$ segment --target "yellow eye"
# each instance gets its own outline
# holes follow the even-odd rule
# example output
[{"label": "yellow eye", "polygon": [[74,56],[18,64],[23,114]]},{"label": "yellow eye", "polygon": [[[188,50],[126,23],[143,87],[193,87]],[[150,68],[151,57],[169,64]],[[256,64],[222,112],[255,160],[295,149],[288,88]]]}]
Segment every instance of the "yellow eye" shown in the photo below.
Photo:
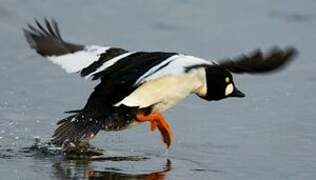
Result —
[{"label": "yellow eye", "polygon": [[226,77],[225,80],[226,83],[229,83],[230,82],[230,78],[228,77]]}]

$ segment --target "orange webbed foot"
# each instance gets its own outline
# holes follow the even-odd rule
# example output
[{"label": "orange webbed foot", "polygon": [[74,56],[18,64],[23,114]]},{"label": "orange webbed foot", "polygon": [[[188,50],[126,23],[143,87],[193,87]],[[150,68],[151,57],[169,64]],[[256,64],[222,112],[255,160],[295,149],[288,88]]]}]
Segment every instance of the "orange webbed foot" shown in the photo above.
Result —
[{"label": "orange webbed foot", "polygon": [[158,128],[162,137],[162,141],[166,144],[167,148],[170,146],[173,138],[173,133],[171,128],[169,124],[165,118],[163,117],[161,113],[156,112],[148,115],[140,114],[136,115],[137,120],[141,122],[149,121],[150,123],[150,130],[153,131],[157,129]]}]

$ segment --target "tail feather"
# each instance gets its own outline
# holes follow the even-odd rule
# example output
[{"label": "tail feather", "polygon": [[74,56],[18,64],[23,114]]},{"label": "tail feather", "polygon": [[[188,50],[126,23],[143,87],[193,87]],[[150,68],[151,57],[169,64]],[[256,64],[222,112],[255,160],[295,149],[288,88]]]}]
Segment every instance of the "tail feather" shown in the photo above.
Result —
[{"label": "tail feather", "polygon": [[75,143],[84,140],[89,140],[95,137],[95,136],[104,126],[104,121],[101,121],[91,118],[88,117],[82,113],[77,113],[59,121],[57,124],[59,125],[57,129],[55,131],[52,137],[53,137],[52,141],[55,145],[60,146],[66,141],[73,142]]},{"label": "tail feather", "polygon": [[82,111],[83,110],[68,110],[70,111],[66,111],[63,113],[69,114],[78,113]]},{"label": "tail feather", "polygon": [[76,144],[84,140],[88,141],[96,136],[101,129],[107,131],[117,131],[125,129],[131,126],[128,126],[133,123],[135,118],[137,108],[123,107],[125,106],[115,107],[110,106],[108,107],[104,106],[100,105],[101,106],[95,106],[91,109],[86,107],[82,110],[63,119],[58,122],[58,126],[54,133],[52,137],[52,141],[55,145],[60,146],[64,144],[64,142],[72,142]]}]

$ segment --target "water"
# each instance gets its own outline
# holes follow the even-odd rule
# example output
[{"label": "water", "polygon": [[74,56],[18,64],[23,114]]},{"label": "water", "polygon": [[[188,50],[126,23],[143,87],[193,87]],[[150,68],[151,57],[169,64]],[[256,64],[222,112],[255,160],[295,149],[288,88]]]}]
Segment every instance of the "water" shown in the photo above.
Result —
[{"label": "water", "polygon": [[[315,58],[316,2],[308,0],[300,1],[271,0],[261,1],[248,0],[232,1],[225,0],[197,1],[143,1],[139,0],[119,1],[79,1],[7,0],[0,0],[0,57],[1,61],[0,72],[0,169],[1,179],[85,179],[89,176],[106,179],[193,179],[274,179],[315,179],[316,175],[316,127],[315,114],[316,102],[315,93],[316,89]],[[79,108],[83,106],[96,83],[83,80],[74,75],[69,75],[37,55],[29,48],[23,36],[22,28],[35,17],[40,20],[44,17],[54,17],[59,23],[62,34],[66,40],[87,44],[95,44],[116,46],[132,50],[161,50],[181,52],[209,59],[221,59],[227,57],[234,57],[244,52],[249,52],[255,48],[262,48],[266,50],[273,45],[294,45],[300,52],[299,58],[284,71],[274,75],[256,76],[235,76],[237,86],[248,95],[243,99],[229,99],[219,102],[206,102],[193,96],[164,114],[174,129],[175,140],[168,152],[160,141],[159,133],[148,131],[148,123],[128,130],[114,133],[100,133],[92,144],[105,150],[104,158],[74,160],[65,158],[61,153],[49,150],[30,149],[34,143],[34,137],[39,136],[44,142],[48,140],[56,126],[57,120],[66,116],[63,111]]]}]

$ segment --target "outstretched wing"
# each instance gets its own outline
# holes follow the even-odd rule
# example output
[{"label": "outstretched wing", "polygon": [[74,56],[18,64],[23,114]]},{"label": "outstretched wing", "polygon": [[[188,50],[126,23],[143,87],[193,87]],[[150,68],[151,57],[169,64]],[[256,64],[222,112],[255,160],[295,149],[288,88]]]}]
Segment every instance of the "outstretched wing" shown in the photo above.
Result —
[{"label": "outstretched wing", "polygon": [[45,21],[45,26],[42,26],[36,19],[35,21],[37,28],[29,24],[28,25],[29,30],[23,29],[27,40],[31,47],[32,48],[36,50],[40,55],[45,56],[58,56],[76,52],[84,49],[84,46],[79,44],[70,43],[63,40],[60,34],[60,33],[57,22],[53,19],[52,18],[51,24],[46,18]]},{"label": "outstretched wing", "polygon": [[128,52],[124,49],[118,48],[114,48],[105,46],[89,45],[84,45],[72,43],[63,40],[60,34],[57,22],[53,18],[50,23],[46,18],[45,20],[45,25],[41,25],[36,19],[35,22],[36,26],[28,24],[28,29],[23,29],[26,38],[31,48],[35,49],[37,53],[47,58],[52,62],[61,66],[66,72],[71,73],[81,72],[81,76],[86,76],[101,71],[106,68],[106,65],[114,62],[122,56],[119,56]]},{"label": "outstretched wing", "polygon": [[226,59],[222,61],[220,61],[219,65],[225,68],[234,73],[248,73],[252,74],[267,73],[282,69],[283,68],[292,61],[297,54],[297,50],[294,48],[281,49],[276,47],[269,52],[265,54],[261,53],[263,52],[259,50],[254,51],[252,54],[248,55],[243,55],[238,58],[234,60],[230,59]]}]

